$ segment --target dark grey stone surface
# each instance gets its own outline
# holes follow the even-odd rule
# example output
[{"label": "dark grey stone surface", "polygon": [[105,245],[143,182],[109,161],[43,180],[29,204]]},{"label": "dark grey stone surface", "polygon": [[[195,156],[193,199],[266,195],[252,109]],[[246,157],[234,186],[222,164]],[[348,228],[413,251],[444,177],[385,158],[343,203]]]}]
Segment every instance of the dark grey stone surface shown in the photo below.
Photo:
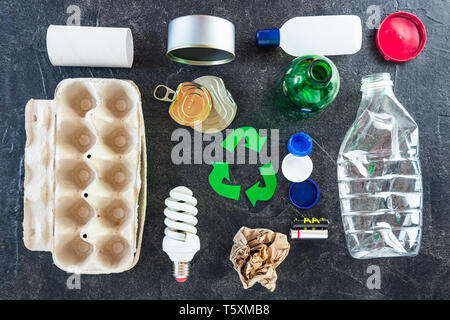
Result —
[{"label": "dark grey stone surface", "polygon": [[[450,124],[449,93],[450,73],[449,0],[382,1],[378,0],[350,1],[144,1],[80,0],[48,1],[0,0],[0,204],[0,299],[324,299],[415,299],[450,298],[449,239],[449,170]],[[29,98],[52,99],[55,86],[64,79],[75,77],[98,77],[132,79],[139,87],[142,94],[148,144],[148,205],[141,259],[135,268],[121,274],[81,277],[81,290],[68,290],[65,285],[69,275],[54,266],[50,253],[27,251],[22,242],[23,197],[24,107]],[[172,131],[178,127],[167,115],[168,105],[154,99],[152,93],[156,84],[166,84],[172,87],[183,81],[190,81],[202,75],[215,75],[223,78],[239,107],[233,127],[280,128],[280,159],[288,152],[283,146],[292,133],[303,131],[310,134],[315,142],[312,158],[315,166],[312,178],[319,184],[322,196],[317,206],[307,213],[327,217],[331,220],[330,238],[326,241],[292,242],[290,254],[277,270],[278,278],[276,291],[271,293],[259,285],[245,291],[228,259],[234,235],[241,226],[269,228],[281,232],[288,232],[290,220],[298,211],[290,205],[287,195],[288,182],[279,173],[277,191],[272,201],[254,210],[244,197],[237,202],[216,196],[207,183],[211,165],[172,165],[170,155],[174,143],[170,141]],[[419,124],[424,187],[423,234],[421,253],[416,257],[361,261],[351,258],[346,248],[340,214],[336,177],[336,159],[341,140],[354,119],[360,98],[360,78],[374,72],[390,72],[395,82],[395,95]],[[257,28],[278,27],[294,15],[357,14],[363,21],[363,48],[357,55],[332,57],[340,72],[342,87],[337,99],[320,117],[304,122],[286,120],[273,108],[273,93],[281,76],[292,58],[280,50],[259,50],[254,45],[254,34]],[[49,24],[65,24],[68,17],[66,10],[71,3],[81,8],[81,25],[131,27],[135,42],[135,64],[131,70],[53,67],[48,60],[45,43],[46,30]],[[234,63],[213,67],[194,67],[171,62],[165,57],[168,21],[186,14],[210,14],[230,19],[236,26],[236,59]],[[164,201],[170,189],[178,185],[186,185],[192,189],[199,202],[199,234],[202,246],[191,265],[192,275],[185,284],[177,284],[171,276],[171,262],[162,250]],[[429,39],[422,54],[413,61],[398,64],[385,61],[375,47],[375,30],[367,28],[366,22],[371,14],[366,11],[370,5],[379,5],[382,17],[399,9],[419,15],[426,27]],[[253,166],[233,166],[232,183],[254,183]],[[381,268],[381,290],[368,290],[366,268],[373,263]]]}]

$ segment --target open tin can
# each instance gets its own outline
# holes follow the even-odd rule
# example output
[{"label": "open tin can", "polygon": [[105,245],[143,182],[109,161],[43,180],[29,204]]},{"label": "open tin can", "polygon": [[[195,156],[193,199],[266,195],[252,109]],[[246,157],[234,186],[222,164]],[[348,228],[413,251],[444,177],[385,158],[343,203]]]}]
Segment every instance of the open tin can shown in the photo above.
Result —
[{"label": "open tin can", "polygon": [[235,60],[235,29],[233,23],[223,18],[206,15],[190,15],[176,18],[169,23],[168,32],[168,48],[167,55],[171,60],[182,63],[193,65],[207,66],[224,64]]}]

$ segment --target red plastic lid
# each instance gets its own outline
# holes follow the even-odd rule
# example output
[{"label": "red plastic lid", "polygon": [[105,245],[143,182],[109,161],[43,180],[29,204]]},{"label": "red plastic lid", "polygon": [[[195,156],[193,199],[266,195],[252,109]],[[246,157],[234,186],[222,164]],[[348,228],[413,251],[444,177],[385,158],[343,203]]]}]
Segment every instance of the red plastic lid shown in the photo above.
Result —
[{"label": "red plastic lid", "polygon": [[416,16],[407,12],[396,12],[387,16],[381,23],[376,34],[376,43],[379,50],[386,60],[390,60],[398,62],[403,62],[408,61],[418,56],[425,46],[426,38],[426,30],[421,20]]},{"label": "red plastic lid", "polygon": [[182,283],[188,280],[186,279],[188,278],[176,278],[176,281],[180,283]]}]

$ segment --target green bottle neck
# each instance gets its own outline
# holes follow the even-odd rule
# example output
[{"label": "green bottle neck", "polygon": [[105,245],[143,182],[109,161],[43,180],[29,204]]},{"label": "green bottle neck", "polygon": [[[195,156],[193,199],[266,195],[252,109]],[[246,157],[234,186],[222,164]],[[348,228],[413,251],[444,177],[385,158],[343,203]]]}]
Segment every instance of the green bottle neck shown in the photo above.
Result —
[{"label": "green bottle neck", "polygon": [[312,85],[318,87],[323,87],[327,85],[331,81],[333,74],[332,68],[330,64],[326,61],[321,59],[315,59],[309,66],[307,72],[308,77]]}]

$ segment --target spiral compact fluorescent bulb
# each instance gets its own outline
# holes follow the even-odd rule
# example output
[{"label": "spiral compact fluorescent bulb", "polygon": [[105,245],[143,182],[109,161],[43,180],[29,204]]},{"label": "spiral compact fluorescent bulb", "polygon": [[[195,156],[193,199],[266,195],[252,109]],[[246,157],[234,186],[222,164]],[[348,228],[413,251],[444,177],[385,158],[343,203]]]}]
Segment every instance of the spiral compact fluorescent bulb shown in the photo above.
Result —
[{"label": "spiral compact fluorescent bulb", "polygon": [[163,249],[174,263],[174,276],[178,282],[182,282],[186,281],[189,274],[189,263],[200,248],[200,242],[199,238],[196,234],[198,229],[194,228],[198,221],[196,217],[198,211],[196,207],[198,201],[193,196],[193,192],[188,188],[180,186],[170,191],[170,197],[165,200],[166,207],[164,211],[166,218],[164,222],[167,227],[165,229],[165,236],[163,240]]}]

